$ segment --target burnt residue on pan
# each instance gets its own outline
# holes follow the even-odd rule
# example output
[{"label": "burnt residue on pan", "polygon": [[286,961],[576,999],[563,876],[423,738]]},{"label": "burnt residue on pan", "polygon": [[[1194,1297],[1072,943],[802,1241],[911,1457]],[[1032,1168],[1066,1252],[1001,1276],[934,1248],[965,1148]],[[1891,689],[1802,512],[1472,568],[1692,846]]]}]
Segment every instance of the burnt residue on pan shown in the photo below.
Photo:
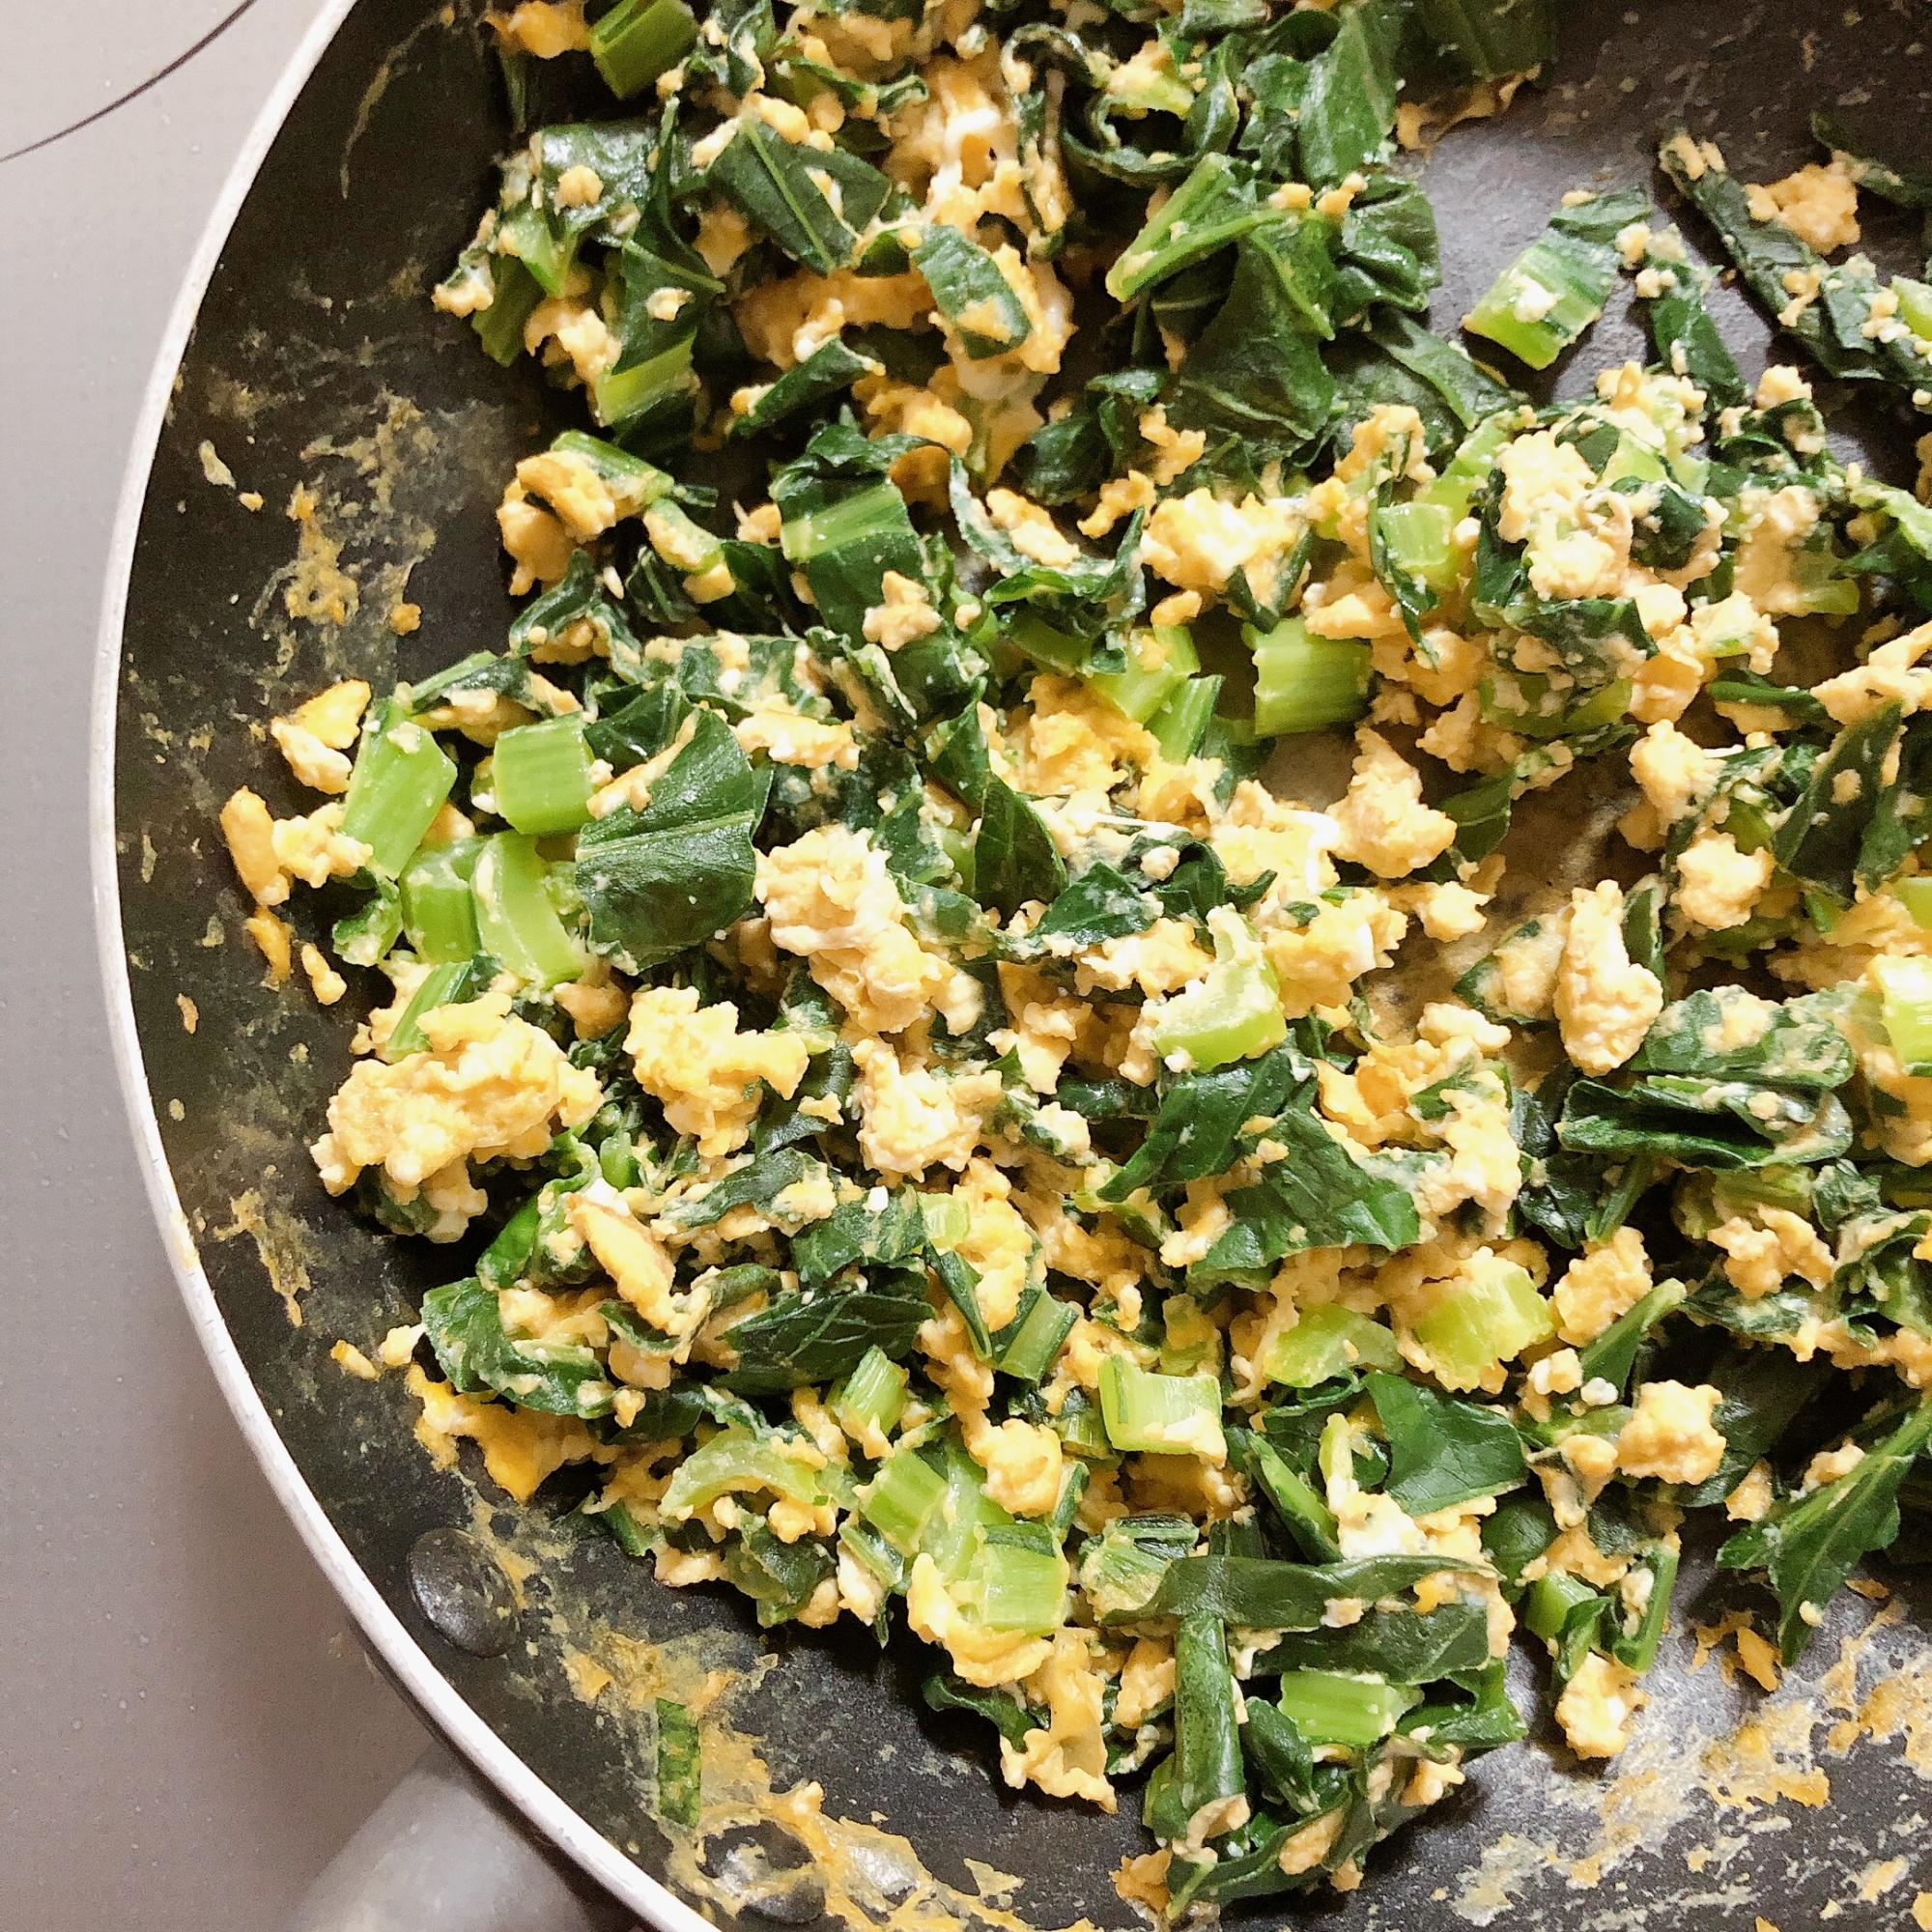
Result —
[{"label": "burnt residue on pan", "polygon": [[[368,1364],[443,1269],[327,1200],[306,1152],[370,988],[323,1010],[297,976],[269,991],[213,822],[220,799],[248,782],[280,813],[299,807],[265,739],[268,719],[338,676],[385,685],[500,640],[509,618],[492,512],[504,474],[567,419],[528,368],[500,372],[424,292],[468,237],[509,132],[478,10],[364,0],[295,107],[226,247],[182,371],[147,497],[122,667],[116,791],[126,942],[154,1102],[185,1208],[174,1245],[197,1247],[264,1403],[337,1529],[431,1661],[516,1752],[600,1833],[723,1923],[1043,1927],[1134,1924],[1112,1877],[1144,1845],[1129,1804],[1118,1819],[1003,1789],[972,1727],[921,1707],[922,1647],[902,1635],[882,1653],[859,1633],[758,1632],[734,1593],[666,1590],[610,1543],[570,1534],[568,1493],[516,1510],[472,1462],[440,1469],[419,1446],[403,1376],[346,1374],[330,1350],[347,1341]],[[1721,1632],[1726,1589],[1691,1584],[1634,1747],[1604,1773],[1579,1769],[1549,1731],[1483,1762],[1468,1785],[1376,1861],[1362,1890],[1239,1913],[1271,1925],[1305,1918],[1359,1928],[1520,1919],[1553,1928],[1902,1923],[1913,1917],[1932,1770],[1932,1652],[1920,1631],[1925,1590],[1888,1571],[1892,1596],[1836,1603],[1802,1672],[1769,1695],[1742,1674]],[[1932,78],[1922,5],[1724,7],[1678,1],[1569,11],[1557,78],[1495,121],[1449,132],[1429,163],[1449,277],[1434,320],[1448,327],[1566,188],[1650,177],[1649,131],[1677,111],[1759,179],[1804,159],[1804,110],[1825,100],[1922,124]],[[696,1829],[653,1822],[655,1700],[665,1695],[698,1714],[707,1780]],[[1578,858],[1622,807],[1612,790],[1542,825],[1525,810],[1519,850]],[[1614,310],[1555,385],[1575,394],[1605,362],[1645,353],[1635,325]],[[1719,291],[1716,311],[1748,363],[1766,335],[1736,294]],[[1900,453],[1848,406],[1833,426],[1894,476]],[[1513,866],[1525,892],[1555,890],[1558,865]]]}]

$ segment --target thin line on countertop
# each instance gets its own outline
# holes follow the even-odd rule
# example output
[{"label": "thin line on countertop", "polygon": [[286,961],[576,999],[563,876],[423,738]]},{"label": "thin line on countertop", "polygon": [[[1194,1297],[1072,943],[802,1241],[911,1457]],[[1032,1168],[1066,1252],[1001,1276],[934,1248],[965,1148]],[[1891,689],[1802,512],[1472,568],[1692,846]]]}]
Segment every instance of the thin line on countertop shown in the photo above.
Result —
[{"label": "thin line on countertop", "polygon": [[89,127],[143,96],[195,58],[252,9],[257,0],[240,0],[240,4],[190,46],[131,90],[70,125],[0,156],[0,167],[40,151]]}]

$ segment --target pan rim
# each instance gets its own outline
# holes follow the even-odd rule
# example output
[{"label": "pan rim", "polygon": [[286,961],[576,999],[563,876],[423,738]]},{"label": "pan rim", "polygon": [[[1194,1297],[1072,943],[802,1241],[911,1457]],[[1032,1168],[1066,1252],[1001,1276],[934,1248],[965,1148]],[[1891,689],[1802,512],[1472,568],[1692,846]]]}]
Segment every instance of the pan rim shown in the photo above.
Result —
[{"label": "pan rim", "polygon": [[115,757],[125,626],[143,510],[177,376],[224,246],[289,113],[358,0],[325,0],[264,101],[217,194],[176,295],[143,392],[115,510],[98,628],[88,735],[89,855],[96,938],[112,1056],[149,1204],[197,1339],[255,1462],[314,1559],[361,1632],[435,1730],[542,1835],[614,1896],[663,1932],[717,1932],[709,1920],[634,1862],[536,1775],[493,1730],[441,1673],[380,1593],[324,1510],[283,1441],[225,1323],[183,1210],[162,1140],[134,1009],[123,927],[117,844]]}]

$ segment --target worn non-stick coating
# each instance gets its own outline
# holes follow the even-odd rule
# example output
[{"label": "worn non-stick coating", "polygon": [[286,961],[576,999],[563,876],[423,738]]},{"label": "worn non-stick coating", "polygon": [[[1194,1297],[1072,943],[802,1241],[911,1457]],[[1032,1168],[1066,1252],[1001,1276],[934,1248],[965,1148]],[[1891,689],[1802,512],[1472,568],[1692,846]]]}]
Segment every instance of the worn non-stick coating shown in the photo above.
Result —
[{"label": "worn non-stick coating", "polygon": [[[411,1552],[431,1530],[472,1527],[470,1482],[434,1469],[411,1435],[414,1410],[398,1378],[352,1380],[327,1359],[342,1335],[367,1348],[447,1270],[445,1254],[389,1240],[322,1192],[306,1151],[372,986],[359,975],[345,1005],[323,1011],[299,983],[268,993],[213,816],[231,788],[252,783],[278,812],[310,809],[261,734],[268,718],[335,675],[413,676],[503,639],[510,611],[491,509],[513,462],[577,415],[526,363],[506,373],[481,356],[469,328],[430,309],[426,291],[469,237],[512,133],[488,36],[473,18],[416,0],[367,0],[350,15],[270,152],[212,280],[151,476],[132,578],[119,692],[116,823],[126,946],[150,1090],[177,1186],[229,1330],[295,1462],[376,1588],[475,1713],[590,1825],[653,1871],[664,1859],[618,1729],[566,1691],[538,1609],[443,1618],[470,1652],[427,1621],[409,1578]],[[1914,1],[1811,4],[1677,3],[1568,9],[1555,82],[1521,98],[1506,122],[1453,131],[1430,167],[1449,276],[1435,317],[1446,328],[1571,185],[1651,179],[1649,135],[1673,111],[1724,139],[1737,169],[1765,180],[1805,158],[1804,108],[1834,99],[1924,158],[1927,10]],[[1548,1866],[1538,1846],[1574,1861],[1604,1836],[1591,1795],[1608,1781],[1552,1747],[1547,1716],[1531,1745],[1482,1761],[1468,1786],[1376,1859],[1353,1898],[1265,1902],[1232,1916],[1417,1927],[1507,1906],[1552,1925],[1810,1923],[1834,1899],[1847,1924],[1896,1922],[1913,1894],[1860,1876],[1873,1861],[1913,1855],[1918,1779],[1886,1747],[1823,1759],[1833,1802],[1753,1833],[1762,1812],[1628,1814],[1638,1850],[1590,1889]],[[967,1856],[1022,1878],[1016,1908],[1035,1926],[1132,1923],[1109,1873],[1143,1843],[1131,1800],[1115,1819],[1000,1787],[979,1726],[921,1708],[922,1647],[902,1638],[883,1654],[849,1625],[823,1634],[785,1630],[763,1639],[780,1660],[744,1708],[779,1781],[819,1779],[829,1809],[903,1832],[934,1875],[973,1894]],[[652,1638],[709,1632],[741,1648],[757,1635],[741,1599],[721,1588],[669,1592],[610,1544],[587,1542],[554,1572],[556,1602]],[[1747,1706],[1714,1665],[1686,1675],[1689,1643],[1673,1635],[1642,1730],[1654,1748],[1723,1732]],[[1617,309],[1556,386],[1576,394],[1595,368],[1642,347]],[[1837,419],[1898,479],[1904,451],[1897,424],[1857,410]],[[1805,1667],[1815,1677],[1872,1610],[1855,1598],[1835,1605]],[[1753,367],[1765,333],[1735,295],[1719,293],[1719,315]],[[319,493],[306,565],[287,507],[301,485]],[[301,895],[294,917],[310,937],[341,905]],[[422,609],[421,629],[399,638],[386,616],[405,598]],[[209,478],[209,444],[261,509]],[[1911,1621],[1882,1639],[1894,1662],[1918,1655]],[[1678,1628],[1718,1601],[1692,1587]],[[294,1328],[270,1275],[300,1297]],[[434,1590],[435,1543],[418,1559]]]}]

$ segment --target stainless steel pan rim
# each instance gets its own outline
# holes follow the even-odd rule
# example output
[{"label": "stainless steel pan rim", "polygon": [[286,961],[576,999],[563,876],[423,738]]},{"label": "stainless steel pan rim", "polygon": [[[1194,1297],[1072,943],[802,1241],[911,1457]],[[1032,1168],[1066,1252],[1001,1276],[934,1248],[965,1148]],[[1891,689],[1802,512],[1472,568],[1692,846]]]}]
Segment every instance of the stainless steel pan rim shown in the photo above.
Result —
[{"label": "stainless steel pan rim", "polygon": [[642,1871],[533,1774],[453,1689],[383,1599],[328,1519],[284,1444],[226,1326],[196,1251],[165,1154],[138,1035],[123,936],[115,828],[115,741],[123,634],[142,510],[175,382],[223,247],[282,123],[357,0],[326,0],[255,120],[216,200],[171,311],[142,401],[116,511],[99,627],[89,735],[89,841],[94,907],[111,1046],[146,1190],[193,1328],[242,1435],[281,1505],[369,1643],[431,1724],[541,1833],[613,1895],[664,1932],[716,1932],[698,1913]]}]

